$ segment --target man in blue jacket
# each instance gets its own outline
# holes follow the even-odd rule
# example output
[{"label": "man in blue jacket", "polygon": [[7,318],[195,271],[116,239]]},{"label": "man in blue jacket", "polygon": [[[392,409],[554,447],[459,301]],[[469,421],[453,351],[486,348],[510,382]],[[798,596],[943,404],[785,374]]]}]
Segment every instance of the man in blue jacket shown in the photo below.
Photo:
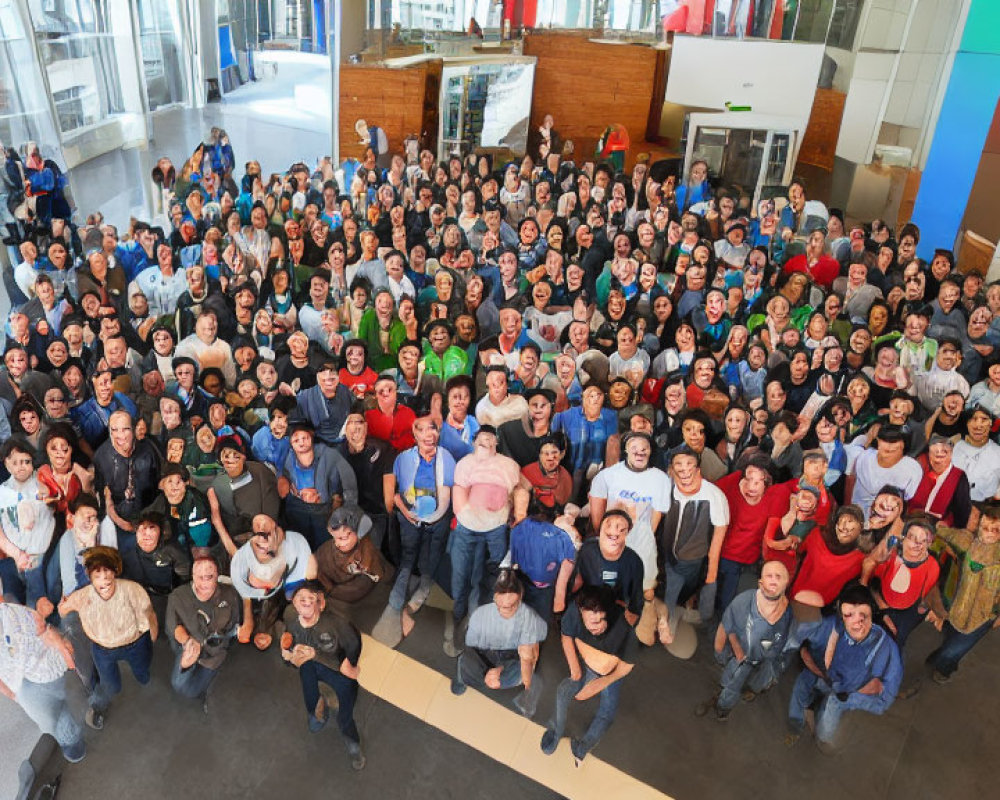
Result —
[{"label": "man in blue jacket", "polygon": [[861,710],[881,715],[891,706],[899,690],[903,669],[898,647],[883,627],[872,623],[876,605],[869,589],[859,584],[849,584],[840,595],[837,614],[826,618],[809,634],[800,651],[806,668],[796,680],[789,707],[789,727],[792,740],[800,735],[805,723],[805,710],[818,702],[815,718],[815,733],[817,745],[822,752],[829,754],[834,751],[833,742],[844,711]]}]

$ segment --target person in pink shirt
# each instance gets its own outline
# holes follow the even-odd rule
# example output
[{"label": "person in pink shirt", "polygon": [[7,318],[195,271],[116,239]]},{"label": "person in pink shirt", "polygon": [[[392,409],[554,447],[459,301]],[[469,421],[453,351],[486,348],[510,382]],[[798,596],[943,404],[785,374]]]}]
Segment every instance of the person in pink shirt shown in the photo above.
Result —
[{"label": "person in pink shirt", "polygon": [[[481,588],[494,582],[508,548],[508,525],[513,491],[520,483],[520,469],[516,461],[497,452],[497,432],[493,426],[483,425],[475,435],[473,453],[462,458],[456,465],[452,501],[457,523],[451,538],[453,617],[456,627],[463,621],[469,608],[470,597],[475,606],[480,598],[488,598],[490,593]],[[463,647],[446,634],[444,648],[450,656],[456,657]]]}]

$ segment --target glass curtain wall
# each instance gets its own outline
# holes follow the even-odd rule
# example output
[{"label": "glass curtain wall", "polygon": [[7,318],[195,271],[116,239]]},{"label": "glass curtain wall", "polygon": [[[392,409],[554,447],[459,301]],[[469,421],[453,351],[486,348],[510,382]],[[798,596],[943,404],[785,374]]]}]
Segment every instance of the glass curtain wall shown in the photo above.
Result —
[{"label": "glass curtain wall", "polygon": [[45,85],[37,68],[32,43],[27,34],[28,27],[15,0],[0,0],[0,144],[22,151],[25,142],[34,141],[39,145],[44,156],[55,157],[59,149],[59,139],[53,123]]},{"label": "glass curtain wall", "polygon": [[149,109],[153,110],[166,105],[188,102],[188,93],[185,64],[185,50],[181,35],[180,3],[167,0],[135,0],[143,66]]},{"label": "glass curtain wall", "polygon": [[123,131],[138,118],[137,127],[125,134],[129,140],[137,133],[144,137],[143,111],[131,17],[128,0],[27,0],[40,59],[45,71],[59,129],[65,142],[67,136],[80,133],[117,118],[123,125]]}]

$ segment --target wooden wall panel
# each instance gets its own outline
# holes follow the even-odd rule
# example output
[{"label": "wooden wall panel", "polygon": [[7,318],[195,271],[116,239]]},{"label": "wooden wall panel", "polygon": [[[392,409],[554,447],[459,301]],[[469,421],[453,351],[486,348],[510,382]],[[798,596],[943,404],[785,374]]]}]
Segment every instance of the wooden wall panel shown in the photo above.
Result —
[{"label": "wooden wall panel", "polygon": [[645,45],[596,43],[589,41],[587,33],[547,32],[530,32],[525,37],[523,53],[537,58],[530,124],[538,127],[546,114],[551,114],[561,135],[574,141],[577,163],[591,159],[598,139],[608,124],[622,123],[629,132],[633,151],[642,150],[657,76],[657,51]]},{"label": "wooden wall panel", "polygon": [[798,157],[798,162],[808,164],[832,171],[834,164],[835,153],[840,131],[846,98],[846,94],[835,90],[817,88],[810,117]]},{"label": "wooden wall panel", "polygon": [[[386,132],[391,152],[401,151],[403,139],[411,133],[420,134],[425,127],[425,102],[429,76],[434,87],[440,84],[440,64],[432,62],[394,70],[374,65],[341,65],[340,88],[340,136],[342,157],[362,158],[364,149],[355,130],[355,122],[362,118],[370,125],[378,125]],[[436,107],[437,97],[436,89],[433,102]],[[432,79],[436,73],[437,83]]]}]

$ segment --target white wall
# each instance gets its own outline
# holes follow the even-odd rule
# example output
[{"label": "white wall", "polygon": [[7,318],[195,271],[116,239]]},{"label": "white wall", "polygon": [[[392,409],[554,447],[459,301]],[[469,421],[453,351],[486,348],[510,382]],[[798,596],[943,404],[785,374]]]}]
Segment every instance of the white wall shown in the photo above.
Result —
[{"label": "white wall", "polygon": [[792,116],[807,122],[813,104],[824,52],[823,44],[758,41],[742,41],[677,35],[674,40],[666,91],[666,101],[698,108],[724,109],[727,101],[735,105],[750,105],[754,112]]}]

